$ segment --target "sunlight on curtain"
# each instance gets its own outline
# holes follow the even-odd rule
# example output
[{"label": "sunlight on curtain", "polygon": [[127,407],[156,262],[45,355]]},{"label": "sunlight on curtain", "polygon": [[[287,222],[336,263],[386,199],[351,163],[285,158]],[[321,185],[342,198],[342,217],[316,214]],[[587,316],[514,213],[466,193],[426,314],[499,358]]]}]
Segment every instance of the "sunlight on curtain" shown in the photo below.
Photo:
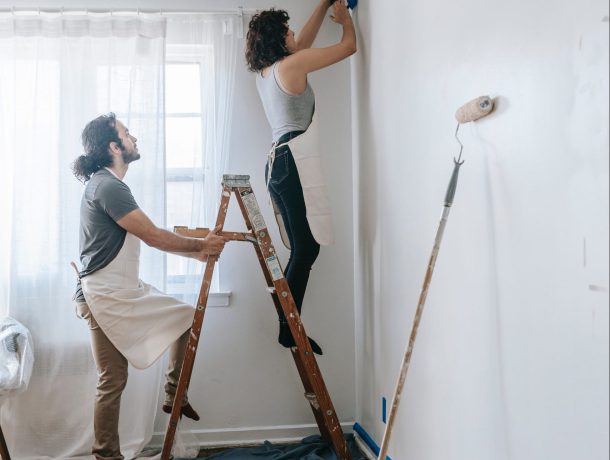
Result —
[{"label": "sunlight on curtain", "polygon": [[[75,276],[68,264],[78,258],[79,209],[83,186],[71,175],[70,164],[81,153],[80,134],[86,123],[100,114],[114,110],[138,139],[143,158],[132,166],[125,179],[142,209],[160,226],[165,221],[164,96],[165,19],[157,17],[92,14],[87,15],[43,13],[39,15],[7,14],[0,16],[0,149],[3,166],[0,170],[0,213],[3,217],[0,229],[0,313],[8,314],[24,324],[32,332],[36,362],[29,391],[10,400],[2,409],[2,425],[14,456],[21,459],[66,458],[89,454],[92,441],[93,406],[96,378],[86,323],[75,318],[71,299],[75,284]],[[159,365],[145,371],[130,370],[130,380],[123,397],[120,429],[124,455],[129,459],[151,438],[161,380]],[[143,245],[141,277],[161,288],[164,283],[164,258],[162,253],[150,250]]]},{"label": "sunlight on curtain", "polygon": [[[212,227],[215,225],[220,198],[222,175],[226,173],[228,158],[236,67],[238,51],[238,30],[240,19],[235,15],[200,15],[168,17],[167,47],[167,60],[183,64],[168,66],[168,90],[172,89],[171,76],[185,80],[185,89],[188,79],[199,78],[199,92],[188,95],[176,90],[170,102],[168,97],[168,169],[173,165],[178,167],[192,180],[173,184],[168,183],[168,198],[180,197],[168,204],[168,218],[179,220],[168,224]],[[174,270],[181,272],[186,286],[182,291],[187,302],[195,304],[201,280],[202,265],[192,260],[169,256],[169,266]],[[186,136],[175,136],[182,149],[171,149],[172,133],[184,132]],[[177,158],[173,156],[194,149],[198,149],[193,156]],[[217,276],[213,282],[212,291],[222,290]],[[187,113],[201,114],[198,118],[186,118]],[[174,112],[182,114],[176,119],[171,118]],[[200,123],[199,129],[188,123]],[[175,129],[170,128],[176,123]],[[199,101],[194,100],[199,95]]]}]

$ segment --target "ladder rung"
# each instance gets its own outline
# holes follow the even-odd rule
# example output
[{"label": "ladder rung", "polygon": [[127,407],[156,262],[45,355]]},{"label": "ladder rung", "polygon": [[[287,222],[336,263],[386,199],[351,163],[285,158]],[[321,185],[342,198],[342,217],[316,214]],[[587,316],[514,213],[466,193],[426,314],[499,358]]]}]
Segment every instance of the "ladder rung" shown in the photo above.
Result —
[{"label": "ladder rung", "polygon": [[[174,232],[183,236],[194,238],[203,238],[207,237],[210,232],[210,228],[202,228],[190,229],[187,227],[179,226],[174,227]],[[223,237],[224,237],[232,241],[242,241],[249,242],[257,244],[257,240],[256,236],[251,233],[245,232],[227,232],[223,231],[216,234]]]}]

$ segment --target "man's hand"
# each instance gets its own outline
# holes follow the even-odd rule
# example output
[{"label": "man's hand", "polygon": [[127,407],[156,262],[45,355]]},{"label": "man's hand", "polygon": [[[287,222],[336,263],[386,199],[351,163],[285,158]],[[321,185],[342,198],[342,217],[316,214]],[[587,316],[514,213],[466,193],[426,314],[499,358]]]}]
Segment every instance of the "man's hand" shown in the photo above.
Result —
[{"label": "man's hand", "polygon": [[227,238],[219,236],[216,233],[221,230],[219,225],[209,233],[206,238],[202,240],[203,246],[201,250],[196,254],[195,258],[203,262],[207,262],[208,258],[211,256],[217,256],[221,253],[224,248],[225,244],[229,241]]}]

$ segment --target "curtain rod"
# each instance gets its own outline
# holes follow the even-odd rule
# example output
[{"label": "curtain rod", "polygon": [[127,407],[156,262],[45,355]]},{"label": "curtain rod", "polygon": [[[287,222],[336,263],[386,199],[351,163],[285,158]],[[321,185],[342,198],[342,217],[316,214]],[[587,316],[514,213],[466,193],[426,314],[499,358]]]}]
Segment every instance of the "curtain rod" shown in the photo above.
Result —
[{"label": "curtain rod", "polygon": [[233,15],[254,14],[260,11],[259,9],[247,8],[239,7],[234,9],[224,10],[204,10],[194,11],[163,9],[143,9],[139,8],[133,9],[127,9],[115,8],[111,9],[95,8],[66,8],[62,7],[58,8],[19,7],[18,7],[0,8],[0,13],[86,13],[111,13],[127,14],[129,13],[136,14],[181,15],[210,14],[215,15]]}]

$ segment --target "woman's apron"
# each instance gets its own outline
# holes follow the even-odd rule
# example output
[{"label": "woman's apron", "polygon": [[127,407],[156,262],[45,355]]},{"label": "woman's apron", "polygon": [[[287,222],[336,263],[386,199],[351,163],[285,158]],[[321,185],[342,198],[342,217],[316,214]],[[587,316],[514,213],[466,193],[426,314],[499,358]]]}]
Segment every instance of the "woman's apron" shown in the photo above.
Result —
[{"label": "woman's apron", "polygon": [[[298,173],[302,187],[306,208],[307,219],[314,237],[319,244],[324,246],[334,244],[334,234],[330,202],[325,183],[319,148],[319,135],[317,117],[314,113],[312,121],[307,131],[287,142],[273,146],[269,154],[269,166],[268,181],[270,181],[272,168],[276,150],[284,146],[289,146],[296,164]],[[274,212],[279,226],[282,239],[286,247],[290,249],[285,226],[277,205],[273,202]]]},{"label": "woman's apron", "polygon": [[154,287],[143,282],[139,278],[140,239],[127,232],[123,246],[116,258],[107,266],[81,279],[83,293],[93,316],[107,337],[135,368],[142,369],[150,367],[176,339],[191,327],[195,311],[193,307],[162,293]]}]

